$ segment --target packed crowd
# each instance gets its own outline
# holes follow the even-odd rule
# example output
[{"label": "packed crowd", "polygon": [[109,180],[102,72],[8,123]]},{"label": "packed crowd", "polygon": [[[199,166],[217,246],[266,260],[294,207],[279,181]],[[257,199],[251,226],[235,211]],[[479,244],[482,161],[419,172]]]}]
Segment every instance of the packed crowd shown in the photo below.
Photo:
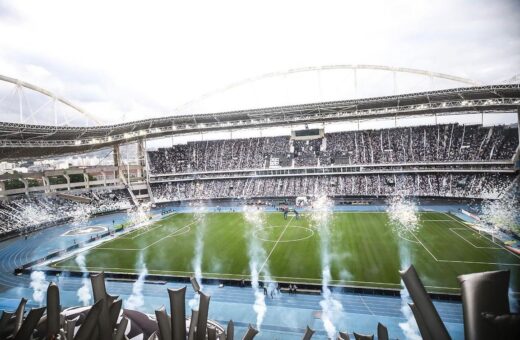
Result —
[{"label": "packed crowd", "polygon": [[293,140],[294,153],[294,157],[295,161],[294,165],[299,167],[312,166],[316,166],[319,155],[322,148],[322,139],[316,139],[312,140]]},{"label": "packed crowd", "polygon": [[511,159],[518,145],[518,132],[516,128],[500,126],[486,127],[475,125],[468,126],[455,124],[433,126],[411,127],[370,131],[336,133],[327,135],[327,149],[320,157],[320,164],[327,165],[332,163],[349,164],[431,162],[456,161],[478,161]]},{"label": "packed crowd", "polygon": [[407,194],[416,196],[431,197],[478,198],[495,198],[514,181],[514,174],[447,174],[395,174],[361,175],[307,176],[283,177],[272,177],[185,181],[151,184],[153,195],[157,201],[172,201],[196,199],[237,198],[270,197],[290,197],[327,195],[332,197],[349,196],[383,196],[397,194]]},{"label": "packed crowd", "polygon": [[462,161],[508,160],[512,158],[518,145],[518,132],[516,127],[468,125],[448,124],[443,125],[412,127],[332,133],[328,133],[322,138],[311,140],[294,140],[287,137],[273,137],[190,142],[180,145],[148,152],[150,171],[155,174],[249,169],[299,166],[326,166],[336,164],[358,165],[369,164]]},{"label": "packed crowd", "polygon": [[162,148],[157,151],[148,151],[150,170],[153,173],[194,172],[222,170],[262,168],[269,164],[270,157],[281,158],[288,157],[290,153],[289,146],[290,137],[267,137],[265,138],[237,139],[212,141],[190,142],[183,145],[175,145],[170,148]]},{"label": "packed crowd", "polygon": [[87,198],[91,199],[89,203],[84,203],[56,196],[52,197],[43,195],[39,196],[29,197],[25,195],[8,201],[0,202],[0,236],[12,233],[24,232],[41,228],[46,226],[64,221],[75,220],[82,220],[96,214],[105,213],[113,211],[128,209],[132,206],[131,200],[127,190],[107,190],[103,189],[98,191],[76,192],[67,192],[68,195]]}]

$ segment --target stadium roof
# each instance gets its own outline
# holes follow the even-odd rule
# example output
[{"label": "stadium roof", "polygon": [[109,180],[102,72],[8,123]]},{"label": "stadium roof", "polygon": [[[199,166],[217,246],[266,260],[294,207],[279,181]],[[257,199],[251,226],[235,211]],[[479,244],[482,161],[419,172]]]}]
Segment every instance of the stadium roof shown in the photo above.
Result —
[{"label": "stadium roof", "polygon": [[4,160],[11,159],[38,158],[97,150],[114,144],[131,142],[140,139],[212,131],[278,126],[299,124],[393,117],[415,116],[420,115],[495,112],[511,112],[520,109],[520,84],[508,84],[461,88],[364,99],[328,102],[217,113],[194,115],[183,115],[149,119],[121,124],[91,127],[70,127],[20,124],[16,123],[0,123],[0,159]]}]

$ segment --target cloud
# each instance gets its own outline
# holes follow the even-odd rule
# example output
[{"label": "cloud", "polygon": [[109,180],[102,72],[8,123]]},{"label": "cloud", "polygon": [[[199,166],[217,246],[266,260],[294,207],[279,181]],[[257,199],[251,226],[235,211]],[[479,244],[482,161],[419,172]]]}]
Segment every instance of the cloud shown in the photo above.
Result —
[{"label": "cloud", "polygon": [[10,6],[5,2],[0,2],[0,19],[5,22],[10,23],[18,23],[21,19],[17,11],[11,6]]},{"label": "cloud", "polygon": [[[49,2],[36,1],[20,2],[11,0],[0,4],[0,73],[29,81],[66,97],[104,120],[113,122],[174,113],[177,107],[205,93],[243,79],[270,72],[310,66],[341,64],[375,64],[418,68],[462,76],[486,83],[507,79],[520,72],[520,5],[518,1],[446,0],[432,2],[424,0],[402,1],[333,1],[322,4],[308,1],[266,2],[255,4],[233,1],[203,3],[159,1],[152,5],[122,1],[105,2],[98,0],[74,4],[64,0]],[[277,88],[270,83],[253,85],[190,108],[193,112],[264,106],[281,103],[288,99],[313,101],[328,97],[318,93],[334,88],[337,96],[344,95],[346,73],[330,83],[323,74],[323,84],[317,85],[316,75],[302,76],[302,81],[284,83],[285,78],[277,78]]]}]

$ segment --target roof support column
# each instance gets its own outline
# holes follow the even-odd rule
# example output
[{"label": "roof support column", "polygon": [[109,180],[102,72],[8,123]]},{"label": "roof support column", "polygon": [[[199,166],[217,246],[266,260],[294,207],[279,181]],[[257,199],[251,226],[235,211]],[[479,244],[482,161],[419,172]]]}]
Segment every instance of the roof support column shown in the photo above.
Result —
[{"label": "roof support column", "polygon": [[119,167],[121,164],[120,145],[119,144],[114,144],[113,147],[113,160],[114,166],[115,166]]},{"label": "roof support column", "polygon": [[518,129],[519,141],[520,139],[520,106],[517,110],[517,125]]},{"label": "roof support column", "polygon": [[114,175],[117,178],[123,178],[123,172],[121,169],[122,162],[120,150],[120,144],[114,144],[113,147],[113,162],[117,169]]},{"label": "roof support column", "polygon": [[24,123],[23,118],[23,102],[22,91],[22,87],[18,82],[17,87],[17,92],[19,104],[19,110],[20,124],[22,124]]},{"label": "roof support column", "polygon": [[29,188],[28,180],[24,178],[20,178],[20,181],[24,184],[25,194],[28,195],[29,195],[28,187]]},{"label": "roof support column", "polygon": [[47,193],[50,192],[50,185],[49,178],[47,176],[43,175],[42,177],[43,185],[45,189],[46,194]]},{"label": "roof support column", "polygon": [[67,182],[67,190],[71,190],[71,188],[70,184],[71,184],[70,180],[70,176],[68,174],[64,173],[63,175]]},{"label": "roof support column", "polygon": [[[517,147],[516,152],[513,158],[513,160],[515,163],[515,167],[516,169],[520,169],[520,143]],[[520,106],[517,110],[517,124],[519,140],[520,140]]]},{"label": "roof support column", "polygon": [[5,189],[5,183],[4,181],[0,181],[0,201],[6,200]]},{"label": "roof support column", "polygon": [[83,173],[84,181],[85,184],[84,185],[85,188],[90,188],[89,177],[89,175],[87,173]]},{"label": "roof support column", "polygon": [[144,137],[137,140],[137,154],[139,167],[137,176],[140,177],[146,177],[146,149]]}]

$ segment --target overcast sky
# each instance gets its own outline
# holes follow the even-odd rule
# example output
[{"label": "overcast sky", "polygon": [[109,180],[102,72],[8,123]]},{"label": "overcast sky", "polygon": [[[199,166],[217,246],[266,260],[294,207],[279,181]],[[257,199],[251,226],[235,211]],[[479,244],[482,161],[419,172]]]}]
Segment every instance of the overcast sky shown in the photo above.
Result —
[{"label": "overcast sky", "polygon": [[[520,73],[520,0],[374,1],[207,1],[40,1],[0,1],[0,74],[24,80],[46,88],[76,103],[106,123],[174,113],[176,108],[205,93],[243,79],[271,72],[310,66],[341,64],[371,64],[409,67],[446,73],[473,79],[482,83],[497,83]],[[320,81],[325,88],[336,81],[332,78]],[[264,102],[256,100],[251,106],[261,106]]]}]

